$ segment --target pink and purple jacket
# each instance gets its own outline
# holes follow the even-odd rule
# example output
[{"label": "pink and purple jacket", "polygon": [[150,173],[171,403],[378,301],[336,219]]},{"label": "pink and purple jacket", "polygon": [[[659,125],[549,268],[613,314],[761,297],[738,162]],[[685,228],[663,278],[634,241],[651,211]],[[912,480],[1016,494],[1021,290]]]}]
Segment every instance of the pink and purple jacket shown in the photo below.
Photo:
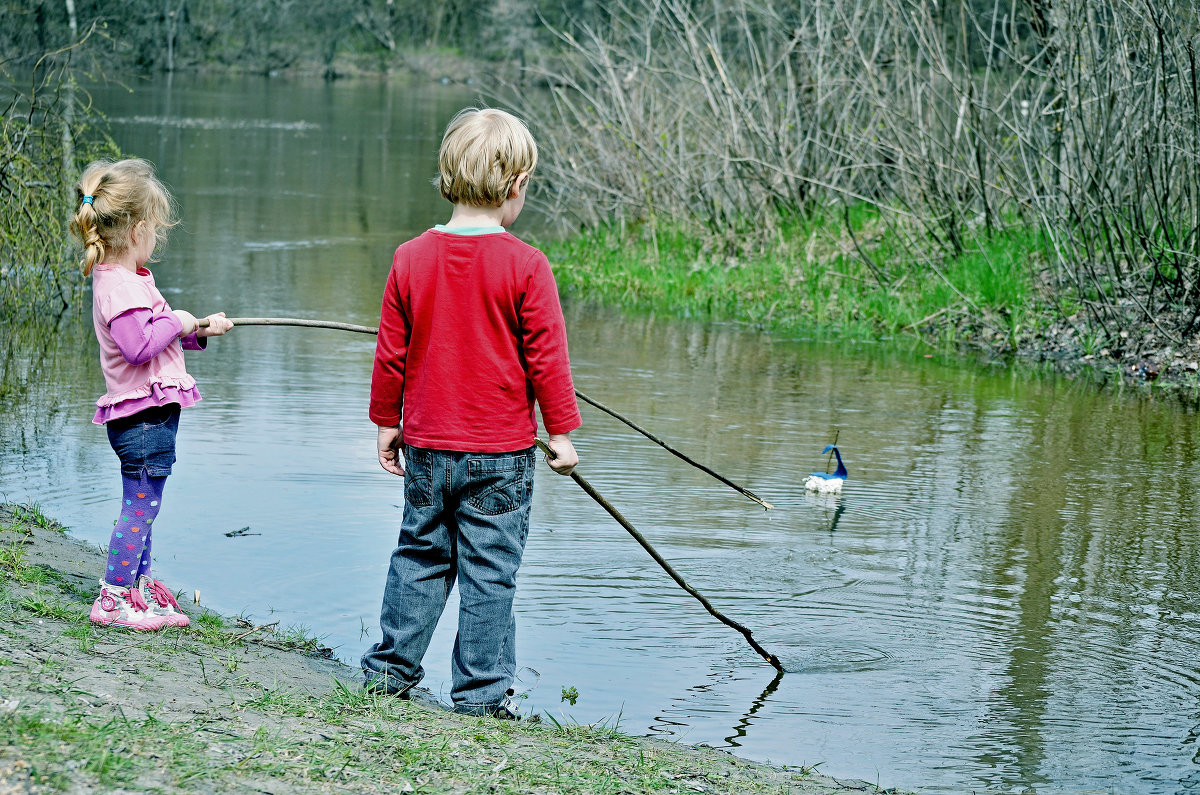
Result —
[{"label": "pink and purple jacket", "polygon": [[202,399],[194,380],[185,370],[183,349],[200,350],[206,346],[204,340],[193,333],[179,341],[182,324],[156,287],[152,273],[143,266],[135,273],[117,264],[97,264],[92,273],[94,327],[100,347],[101,367],[108,391],[98,400],[93,422],[97,424],[132,415],[147,408],[173,403],[187,408]]}]

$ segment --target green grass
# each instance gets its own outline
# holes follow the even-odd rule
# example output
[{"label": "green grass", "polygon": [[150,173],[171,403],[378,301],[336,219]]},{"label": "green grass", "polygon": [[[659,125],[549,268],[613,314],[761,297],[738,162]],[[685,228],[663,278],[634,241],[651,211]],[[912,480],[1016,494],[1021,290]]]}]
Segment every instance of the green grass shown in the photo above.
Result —
[{"label": "green grass", "polygon": [[204,643],[217,646],[229,646],[233,636],[229,634],[226,622],[219,616],[212,613],[204,612],[192,619],[189,629],[192,636]]},{"label": "green grass", "polygon": [[39,590],[34,592],[33,594],[18,601],[18,607],[36,616],[70,623],[74,623],[81,620],[86,620],[87,616],[81,613],[77,605],[65,605],[58,601],[49,597]]},{"label": "green grass", "polygon": [[24,572],[30,568],[26,560],[27,552],[22,543],[18,542],[13,542],[4,547],[0,548],[0,569],[8,574],[14,579],[20,581]]},{"label": "green grass", "polygon": [[46,530],[52,530],[58,532],[65,532],[67,528],[46,515],[39,504],[34,502],[22,504],[10,504],[6,506],[11,512],[15,524],[21,526],[23,532],[27,532],[34,527]]},{"label": "green grass", "polygon": [[[615,732],[575,726],[552,730],[434,714],[385,696],[352,696],[336,689],[328,696],[288,696],[275,700],[234,703],[232,717],[209,725],[202,717],[181,723],[164,722],[152,714],[134,717],[73,707],[59,714],[22,711],[0,726],[0,744],[22,750],[31,770],[31,783],[55,791],[88,782],[106,788],[157,780],[158,785],[193,791],[266,780],[299,789],[337,788],[429,792],[450,790],[507,793],[538,791],[593,793],[677,791],[681,783],[723,781],[714,763],[689,764],[661,751],[652,751]],[[265,717],[315,720],[320,733],[288,732],[271,720],[252,729],[238,717],[251,708]],[[521,752],[523,744],[546,745],[545,752]],[[213,753],[212,743],[220,743],[220,753]]]},{"label": "green grass", "polygon": [[[182,696],[200,697],[211,706],[181,712],[138,702],[96,707],[102,697],[90,691],[79,667],[97,665],[72,653],[95,654],[97,642],[119,639],[123,633],[93,626],[61,576],[50,578],[51,587],[0,585],[0,616],[15,627],[58,624],[38,641],[52,652],[45,658],[0,659],[7,686],[22,681],[28,695],[0,721],[0,742],[19,791],[115,790],[204,792],[219,791],[346,791],[483,792],[516,795],[533,791],[607,795],[620,792],[784,792],[792,789],[774,773],[764,773],[728,756],[694,753],[665,744],[651,745],[619,733],[619,716],[606,724],[585,726],[552,721],[540,726],[453,715],[361,689],[356,682],[333,681],[325,694],[300,693],[263,685],[241,675],[212,677],[213,673],[234,673],[241,663],[227,649],[244,629],[208,612],[193,617],[194,631],[149,635],[140,643],[123,644],[120,659],[132,688],[159,671],[199,669],[200,676],[185,676],[192,690]],[[287,642],[301,644],[309,636],[299,627],[280,633]]]},{"label": "green grass", "polygon": [[276,631],[271,637],[272,643],[307,653],[318,653],[322,648],[321,639],[312,635],[310,628],[302,624],[296,624]]},{"label": "green grass", "polygon": [[76,640],[78,650],[82,653],[89,654],[94,651],[97,634],[97,629],[89,622],[70,627],[64,631],[64,635]]},{"label": "green grass", "polygon": [[1023,334],[1038,315],[1032,275],[1045,256],[1045,244],[1038,232],[1019,227],[973,237],[958,257],[930,251],[914,252],[874,209],[862,205],[848,213],[850,233],[841,217],[829,214],[780,220],[775,243],[758,251],[725,253],[707,250],[699,237],[659,227],[654,238],[606,227],[545,245],[563,292],[632,309],[664,311],[683,317],[750,324],[771,331],[819,337],[878,338],[907,335],[954,342],[961,326],[984,327],[1001,348]]},{"label": "green grass", "polygon": [[30,564],[27,559],[27,550],[24,541],[17,540],[0,547],[0,571],[19,584],[26,584],[38,585],[46,583],[53,577],[53,573],[44,567]]},{"label": "green grass", "polygon": [[[191,628],[140,634],[90,624],[87,610],[94,593],[75,584],[75,577],[46,567],[35,556],[44,534],[2,545],[4,577],[0,577],[0,638],[15,651],[0,657],[5,695],[0,710],[0,746],[4,751],[2,778],[21,792],[130,790],[192,792],[235,791],[319,792],[340,791],[482,792],[516,795],[533,791],[605,795],[621,792],[791,792],[794,778],[731,757],[642,741],[619,733],[620,716],[599,725],[582,726],[552,719],[539,726],[454,715],[361,689],[356,681],[332,680],[326,692],[302,692],[260,684],[250,666],[269,654],[272,680],[291,681],[287,674],[307,672],[309,663],[290,651],[321,652],[319,640],[300,624],[280,630],[206,612],[194,612]],[[120,675],[123,690],[110,691],[110,675]],[[168,689],[154,688],[164,675],[171,677]],[[577,695],[577,688],[563,688],[564,695]]]}]

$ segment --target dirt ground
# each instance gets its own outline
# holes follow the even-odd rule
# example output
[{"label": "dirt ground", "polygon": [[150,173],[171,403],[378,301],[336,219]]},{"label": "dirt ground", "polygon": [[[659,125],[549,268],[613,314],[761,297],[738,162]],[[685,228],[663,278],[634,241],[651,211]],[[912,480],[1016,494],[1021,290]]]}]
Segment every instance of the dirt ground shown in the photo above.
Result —
[{"label": "dirt ground", "polygon": [[91,625],[87,618],[103,553],[51,526],[36,527],[14,519],[9,505],[0,512],[0,795],[41,792],[534,792],[627,793],[650,792],[769,792],[809,794],[884,792],[872,784],[836,781],[806,769],[786,769],[742,760],[720,751],[628,737],[603,728],[526,724],[458,716],[444,710],[431,694],[410,702],[359,691],[357,671],[329,658],[311,639],[279,638],[268,628],[245,627],[180,600],[193,622],[190,628],[140,633]]}]

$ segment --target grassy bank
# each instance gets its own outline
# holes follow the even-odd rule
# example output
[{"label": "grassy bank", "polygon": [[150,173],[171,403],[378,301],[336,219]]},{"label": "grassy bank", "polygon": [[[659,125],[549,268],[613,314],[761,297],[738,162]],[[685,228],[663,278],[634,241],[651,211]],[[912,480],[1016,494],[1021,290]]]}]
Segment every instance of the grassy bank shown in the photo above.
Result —
[{"label": "grassy bank", "polygon": [[908,229],[866,206],[843,215],[823,214],[781,219],[771,241],[728,253],[705,243],[703,237],[668,226],[602,227],[545,244],[561,290],[582,299],[710,322],[736,322],[776,334],[828,339],[905,341],[947,353],[970,351],[1008,359],[1043,363],[1065,372],[1089,371],[1111,380],[1195,393],[1200,359],[1200,338],[1179,341],[1150,322],[1111,334],[1091,323],[1083,305],[1088,298],[1052,281],[1049,244],[1037,230],[1015,225],[988,233],[981,229],[966,237],[960,254],[927,250],[914,259],[912,242],[919,230]]},{"label": "grassy bank", "polygon": [[744,761],[717,751],[624,736],[613,727],[567,725],[548,719],[541,725],[456,716],[428,703],[366,694],[358,688],[356,672],[320,653],[319,643],[302,632],[251,626],[187,605],[193,626],[143,634],[92,625],[87,618],[103,553],[74,540],[35,506],[0,506],[0,792],[93,792],[98,791],[235,792],[624,793],[661,792],[822,794],[880,791],[863,783],[840,783],[807,769],[783,769]]},{"label": "grassy bank", "polygon": [[1039,233],[1018,227],[972,237],[961,255],[910,259],[894,230],[885,227],[878,213],[864,206],[843,217],[816,215],[783,219],[771,243],[731,254],[707,249],[702,238],[670,228],[600,228],[548,246],[561,288],[598,300],[639,309],[654,309],[703,320],[746,323],[774,332],[815,336],[877,339],[905,335],[944,345],[983,340],[998,350],[1015,349],[1026,336],[1051,323],[1050,313],[1059,311],[1040,298],[1035,282],[1039,264],[1045,262],[1045,247]]}]

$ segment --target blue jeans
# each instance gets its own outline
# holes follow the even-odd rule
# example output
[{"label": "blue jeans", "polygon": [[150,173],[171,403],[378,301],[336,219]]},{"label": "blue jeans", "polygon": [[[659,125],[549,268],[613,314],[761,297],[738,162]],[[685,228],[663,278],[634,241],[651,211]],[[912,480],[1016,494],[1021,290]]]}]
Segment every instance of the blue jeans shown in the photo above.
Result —
[{"label": "blue jeans", "polygon": [[151,478],[165,478],[171,474],[172,466],[176,461],[176,441],[181,409],[179,403],[169,403],[164,405],[145,409],[131,416],[108,421],[106,429],[110,444],[120,461],[122,477],[139,479],[143,474]]},{"label": "blue jeans", "polygon": [[421,662],[456,579],[460,594],[458,629],[452,656],[452,698],[456,711],[471,714],[491,714],[500,705],[515,674],[515,621],[513,610],[517,574],[528,533],[535,464],[534,448],[513,453],[491,454],[431,450],[405,446],[405,503],[398,545],[392,555],[381,609],[382,640],[365,653],[360,661],[369,687],[403,695],[425,675]]}]

